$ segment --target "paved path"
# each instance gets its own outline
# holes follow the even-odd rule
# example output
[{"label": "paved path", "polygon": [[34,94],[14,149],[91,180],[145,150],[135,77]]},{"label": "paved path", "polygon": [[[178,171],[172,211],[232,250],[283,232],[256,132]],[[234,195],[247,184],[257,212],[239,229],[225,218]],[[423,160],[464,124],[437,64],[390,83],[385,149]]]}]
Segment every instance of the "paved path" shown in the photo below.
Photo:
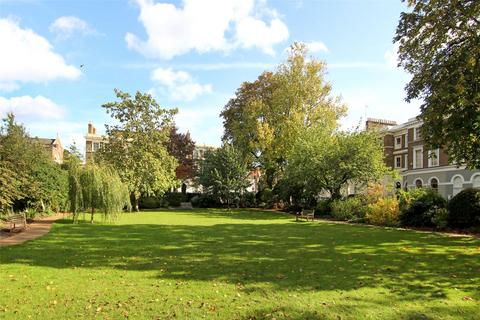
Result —
[{"label": "paved path", "polygon": [[27,230],[18,233],[12,236],[0,239],[0,247],[20,244],[25,242],[31,240],[38,238],[48,233],[50,230],[54,221],[67,217],[63,214],[57,214],[45,218],[35,219],[34,222],[28,225],[29,226]]}]

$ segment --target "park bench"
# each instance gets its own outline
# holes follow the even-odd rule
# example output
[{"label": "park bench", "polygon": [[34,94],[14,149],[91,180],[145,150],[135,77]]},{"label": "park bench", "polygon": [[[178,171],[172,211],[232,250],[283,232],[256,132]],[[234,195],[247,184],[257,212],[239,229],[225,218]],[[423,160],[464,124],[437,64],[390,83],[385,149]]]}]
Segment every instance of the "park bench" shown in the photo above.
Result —
[{"label": "park bench", "polygon": [[27,228],[27,226],[26,217],[24,213],[18,213],[20,214],[15,214],[10,216],[5,219],[3,228],[4,228],[10,232],[19,231]]},{"label": "park bench", "polygon": [[302,211],[297,213],[296,216],[296,221],[298,221],[304,219],[307,221],[312,220],[310,221],[314,221],[314,210],[307,210],[303,209]]}]

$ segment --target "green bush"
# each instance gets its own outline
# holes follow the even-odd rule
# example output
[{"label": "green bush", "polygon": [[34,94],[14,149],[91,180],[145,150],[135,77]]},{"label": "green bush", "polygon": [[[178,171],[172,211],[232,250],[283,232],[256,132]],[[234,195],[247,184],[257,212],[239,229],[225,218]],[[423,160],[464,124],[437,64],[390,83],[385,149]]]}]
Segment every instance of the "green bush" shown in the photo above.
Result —
[{"label": "green bush", "polygon": [[256,198],[255,193],[249,192],[248,192],[244,194],[241,201],[241,206],[244,207],[248,208],[252,208],[256,206]]},{"label": "green bush", "polygon": [[433,227],[436,225],[433,221],[437,210],[440,209],[445,208],[446,204],[446,200],[436,191],[428,188],[419,188],[406,192],[399,192],[399,201],[401,210],[400,219],[401,225],[415,227]]},{"label": "green bush", "polygon": [[155,209],[160,207],[160,202],[158,198],[151,196],[145,196],[140,199],[139,204],[140,208],[145,209]]},{"label": "green bush", "polygon": [[398,226],[399,222],[399,212],[400,214],[399,206],[399,202],[396,197],[384,197],[379,199],[374,203],[368,205],[366,209],[366,215],[365,217],[368,222],[375,225],[388,226]]},{"label": "green bush", "polygon": [[166,193],[163,197],[168,203],[169,205],[173,207],[177,207],[181,205],[182,202],[187,202],[187,195],[179,192],[169,192],[171,193]]},{"label": "green bush", "polygon": [[200,195],[198,195],[193,197],[190,201],[193,207],[204,208],[208,208],[217,207],[218,205],[216,201],[212,196],[204,194]]},{"label": "green bush", "polygon": [[37,210],[33,208],[29,207],[30,208],[26,208],[24,212],[27,220],[33,220],[38,214]]},{"label": "green bush", "polygon": [[429,210],[433,210],[432,217],[432,222],[435,226],[436,228],[441,229],[445,229],[448,225],[448,210],[445,208],[433,208]]},{"label": "green bush", "polygon": [[350,197],[343,200],[336,200],[332,201],[331,206],[331,215],[335,218],[339,220],[349,220],[363,218],[364,216],[363,205],[360,199],[356,197]]},{"label": "green bush", "polygon": [[315,215],[318,216],[326,216],[331,215],[331,208],[332,200],[329,198],[325,199],[322,199],[318,201],[316,206],[315,209]]},{"label": "green bush", "polygon": [[461,228],[465,228],[476,227],[480,226],[480,188],[469,188],[463,190],[451,199],[448,204],[448,222],[449,226]]}]

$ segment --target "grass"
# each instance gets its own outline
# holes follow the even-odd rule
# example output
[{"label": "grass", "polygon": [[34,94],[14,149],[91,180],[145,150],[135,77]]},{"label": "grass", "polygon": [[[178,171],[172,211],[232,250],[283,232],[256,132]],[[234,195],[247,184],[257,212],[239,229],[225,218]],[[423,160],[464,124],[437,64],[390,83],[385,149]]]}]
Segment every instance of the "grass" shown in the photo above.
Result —
[{"label": "grass", "polygon": [[52,232],[46,236],[19,246],[0,248],[0,319],[82,319],[217,319],[480,319],[480,240],[466,237],[447,237],[435,234],[323,222],[295,223],[291,217],[280,213],[253,211],[194,210],[132,213],[124,215],[116,224],[86,224],[73,225],[68,221],[61,221],[53,226]]}]

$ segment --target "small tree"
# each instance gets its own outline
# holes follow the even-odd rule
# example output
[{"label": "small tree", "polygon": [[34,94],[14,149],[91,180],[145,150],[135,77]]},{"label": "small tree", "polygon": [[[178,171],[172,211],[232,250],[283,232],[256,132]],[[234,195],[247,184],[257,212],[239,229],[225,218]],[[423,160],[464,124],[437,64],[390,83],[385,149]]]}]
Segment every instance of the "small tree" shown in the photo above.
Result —
[{"label": "small tree", "polygon": [[82,192],[82,202],[84,210],[90,210],[91,216],[90,222],[93,223],[95,211],[98,210],[103,214],[104,219],[115,220],[118,214],[126,207],[130,208],[130,200],[127,186],[122,182],[117,172],[114,170],[108,167],[91,164],[81,171],[80,180]]},{"label": "small tree", "polygon": [[216,198],[221,203],[228,205],[232,204],[239,206],[240,200],[245,194],[247,189],[250,185],[248,178],[248,169],[239,152],[232,145],[225,144],[221,148],[211,151],[207,151],[205,155],[205,159],[201,162],[198,174],[198,183],[203,186],[205,192]]},{"label": "small tree", "polygon": [[78,220],[79,209],[80,211],[83,203],[82,200],[83,196],[82,187],[80,180],[81,172],[81,162],[76,156],[72,156],[66,164],[68,172],[68,199],[70,211],[73,216],[73,221],[75,224]]},{"label": "small tree", "polygon": [[294,147],[287,168],[287,173],[290,179],[304,186],[307,192],[317,194],[324,190],[328,191],[333,199],[341,198],[341,189],[346,186],[349,182],[358,184],[382,178],[388,171],[383,160],[383,150],[376,132],[359,132],[330,134],[322,128],[315,127],[305,131]]}]

